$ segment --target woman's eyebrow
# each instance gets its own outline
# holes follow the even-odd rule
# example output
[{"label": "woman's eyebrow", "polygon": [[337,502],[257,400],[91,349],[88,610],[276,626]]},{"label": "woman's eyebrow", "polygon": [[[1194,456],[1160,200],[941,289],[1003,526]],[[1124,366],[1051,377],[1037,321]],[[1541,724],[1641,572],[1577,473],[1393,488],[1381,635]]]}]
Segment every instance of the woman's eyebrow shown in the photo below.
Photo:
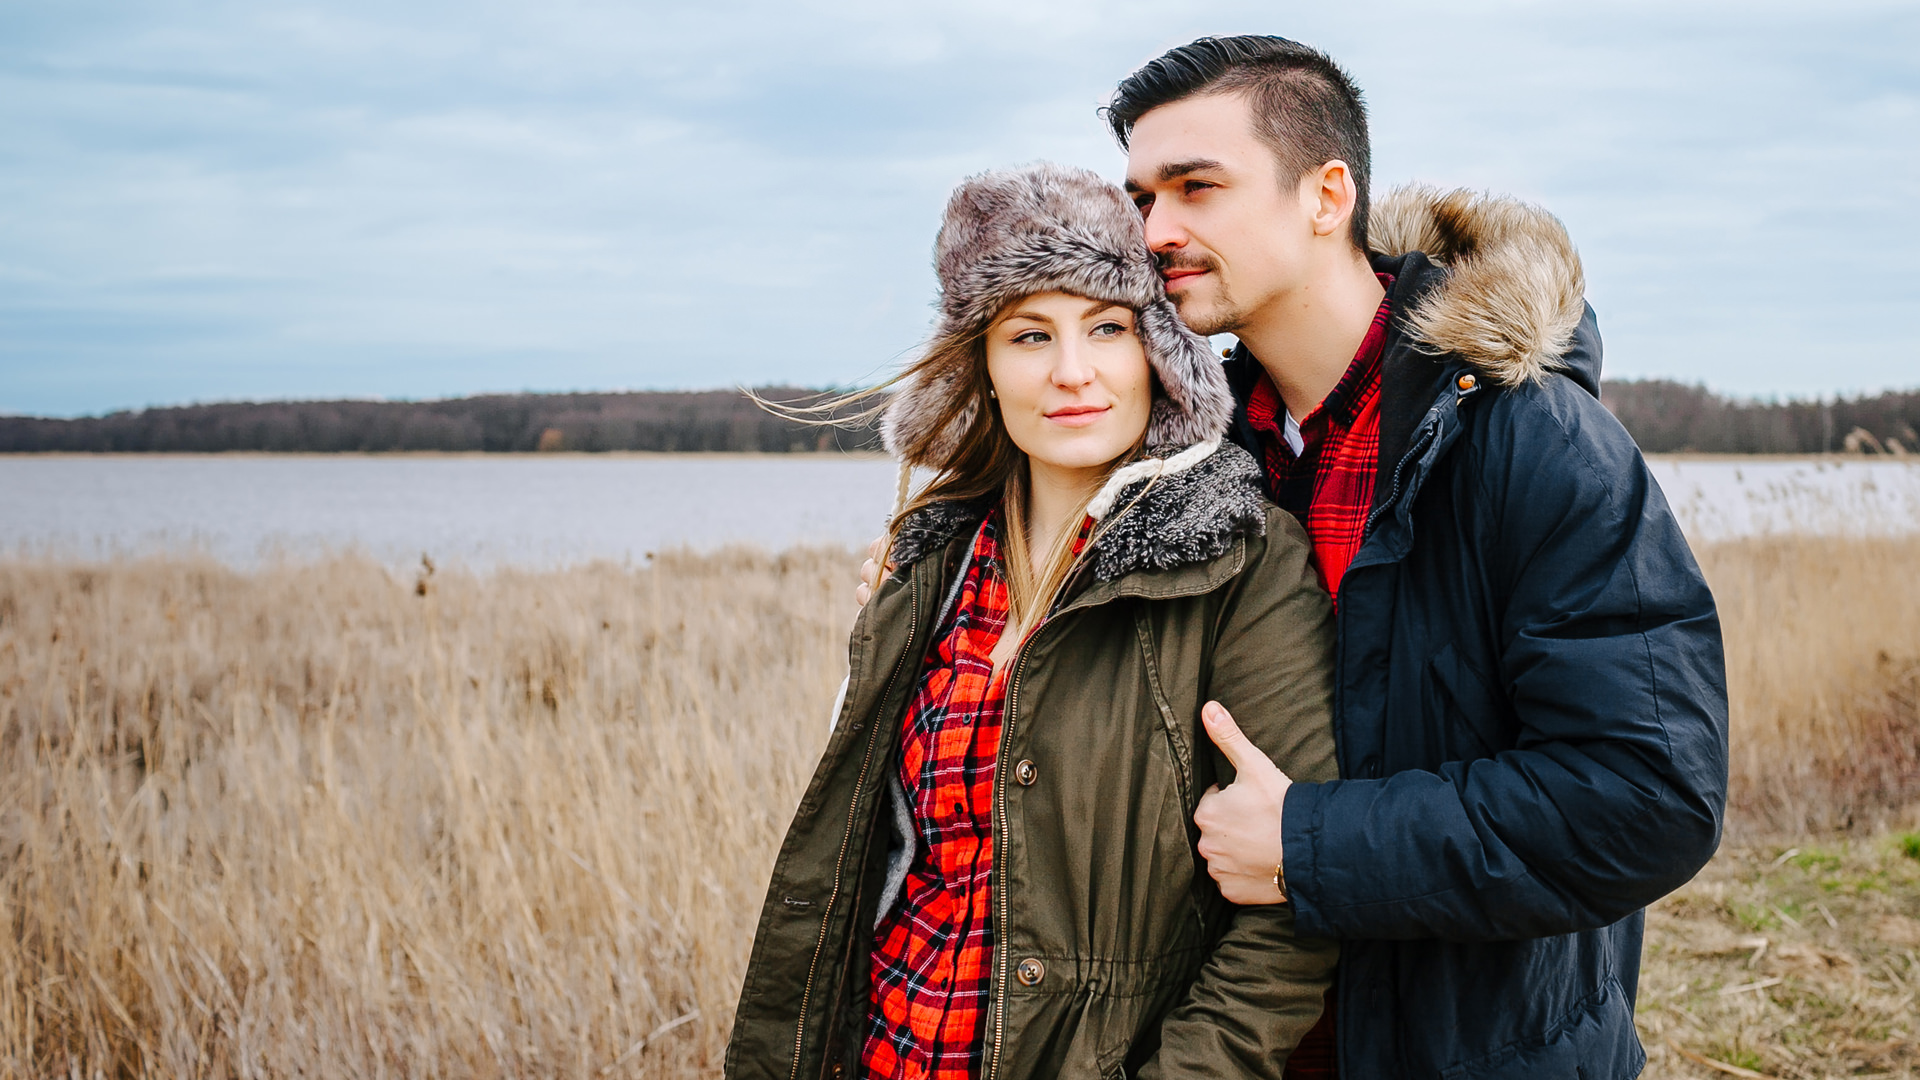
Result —
[{"label": "woman's eyebrow", "polygon": [[1026,311],[1016,311],[1005,316],[999,321],[1003,323],[1023,319],[1043,323],[1050,326],[1054,324],[1054,320],[1043,314]]},{"label": "woman's eyebrow", "polygon": [[1087,319],[1105,311],[1126,306],[1116,302],[1096,301],[1082,313],[1081,319]]}]

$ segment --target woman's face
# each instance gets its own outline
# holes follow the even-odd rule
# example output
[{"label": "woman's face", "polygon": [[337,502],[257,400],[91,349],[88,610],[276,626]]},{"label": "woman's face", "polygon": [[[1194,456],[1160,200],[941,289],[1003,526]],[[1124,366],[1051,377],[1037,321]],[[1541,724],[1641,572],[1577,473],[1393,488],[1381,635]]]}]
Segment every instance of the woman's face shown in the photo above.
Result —
[{"label": "woman's face", "polygon": [[1058,291],[1033,295],[1011,305],[988,330],[986,338],[987,372],[1011,439],[1035,465],[1069,471],[1092,470],[1105,466],[1132,448],[1146,431],[1151,405],[1151,373],[1131,308],[1091,300]]}]

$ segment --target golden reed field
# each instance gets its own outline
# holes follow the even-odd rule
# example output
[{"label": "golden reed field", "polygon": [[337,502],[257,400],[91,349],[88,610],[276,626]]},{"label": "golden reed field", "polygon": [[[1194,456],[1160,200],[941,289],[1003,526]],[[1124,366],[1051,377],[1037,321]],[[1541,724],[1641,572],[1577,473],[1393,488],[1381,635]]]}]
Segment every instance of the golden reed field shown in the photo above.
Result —
[{"label": "golden reed field", "polygon": [[[0,1070],[6,1076],[714,1077],[766,876],[789,815],[826,735],[826,710],[841,674],[855,560],[843,553],[666,555],[641,568],[400,574],[354,557],[237,572],[206,561],[0,562]],[[1722,859],[1652,914],[1640,1013],[1655,1076],[1913,1074],[1920,965],[1920,842],[1909,807],[1920,794],[1920,543],[1783,539],[1726,544],[1700,552],[1724,608],[1734,700],[1734,824]]]}]

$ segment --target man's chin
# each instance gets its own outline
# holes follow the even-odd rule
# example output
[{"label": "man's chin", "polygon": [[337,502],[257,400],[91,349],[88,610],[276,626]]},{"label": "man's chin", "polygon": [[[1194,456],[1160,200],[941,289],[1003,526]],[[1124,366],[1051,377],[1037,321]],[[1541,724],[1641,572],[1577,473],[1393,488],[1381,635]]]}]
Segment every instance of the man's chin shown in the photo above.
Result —
[{"label": "man's chin", "polygon": [[1207,336],[1235,332],[1240,324],[1239,312],[1232,310],[1230,306],[1205,302],[1193,297],[1175,294],[1172,299],[1177,313],[1190,330],[1202,336]]}]

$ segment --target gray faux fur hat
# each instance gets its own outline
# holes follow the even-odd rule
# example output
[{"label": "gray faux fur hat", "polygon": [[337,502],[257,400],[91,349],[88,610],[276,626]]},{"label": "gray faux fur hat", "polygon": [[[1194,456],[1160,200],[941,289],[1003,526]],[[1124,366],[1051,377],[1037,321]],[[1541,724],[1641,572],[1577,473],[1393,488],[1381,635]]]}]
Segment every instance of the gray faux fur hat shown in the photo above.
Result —
[{"label": "gray faux fur hat", "polygon": [[979,174],[964,181],[951,195],[935,247],[935,268],[940,283],[939,322],[923,359],[929,363],[897,393],[887,407],[882,426],[885,446],[909,465],[939,468],[957,447],[958,435],[978,419],[972,344],[1010,302],[1042,292],[1056,291],[1124,305],[1136,312],[1137,330],[1158,383],[1146,438],[1148,446],[1175,448],[1219,439],[1231,420],[1234,405],[1223,368],[1206,341],[1179,321],[1146,243],[1141,216],[1121,189],[1088,170],[1040,163]]}]

